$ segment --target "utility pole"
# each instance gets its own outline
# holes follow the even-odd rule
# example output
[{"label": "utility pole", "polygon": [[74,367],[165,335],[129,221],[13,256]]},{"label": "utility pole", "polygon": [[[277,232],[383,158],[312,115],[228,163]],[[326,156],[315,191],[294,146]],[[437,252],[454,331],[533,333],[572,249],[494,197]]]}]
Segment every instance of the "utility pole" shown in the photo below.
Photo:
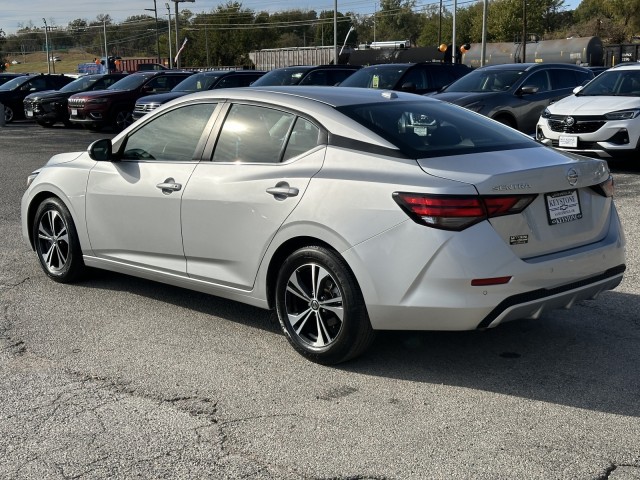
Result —
[{"label": "utility pole", "polygon": [[453,9],[453,14],[452,21],[453,19],[452,30],[452,63],[456,63],[457,52],[456,51],[456,18],[457,4],[457,0],[454,0]]},{"label": "utility pole", "polygon": [[48,32],[48,28],[47,23],[45,18],[43,18],[44,25],[45,29],[45,47],[46,51],[47,67],[47,73],[50,74],[51,72],[50,57],[49,53]]},{"label": "utility pole", "polygon": [[110,73],[109,65],[108,52],[107,46],[106,25],[106,17],[107,16],[103,17],[103,26],[104,40],[105,58],[105,62],[106,72],[104,73]]},{"label": "utility pole", "polygon": [[522,32],[522,63],[526,63],[526,45],[527,41],[526,39],[527,33],[526,20],[526,0],[523,0],[523,18],[522,23],[523,27]]},{"label": "utility pole", "polygon": [[486,61],[486,48],[487,26],[487,20],[488,0],[483,0],[483,9],[482,32],[482,38],[481,61],[481,66],[484,66]]},{"label": "utility pole", "polygon": [[171,33],[171,12],[169,3],[165,3],[168,13],[168,36],[169,58],[169,68],[173,70],[173,63]]},{"label": "utility pole", "polygon": [[154,0],[154,8],[152,9],[143,9],[147,11],[152,11],[154,12],[155,20],[155,35],[156,39],[157,55],[157,63],[161,64],[160,51],[159,37],[158,30],[158,24],[157,5],[156,0]]},{"label": "utility pole", "polygon": [[334,64],[336,65],[338,64],[337,33],[337,0],[334,0]]}]

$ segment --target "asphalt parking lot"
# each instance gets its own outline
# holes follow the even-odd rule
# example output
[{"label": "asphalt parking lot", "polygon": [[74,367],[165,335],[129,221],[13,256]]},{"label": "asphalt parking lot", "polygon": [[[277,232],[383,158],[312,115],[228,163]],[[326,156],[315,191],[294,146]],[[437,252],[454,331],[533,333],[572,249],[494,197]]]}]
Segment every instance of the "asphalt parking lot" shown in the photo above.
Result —
[{"label": "asphalt parking lot", "polygon": [[115,478],[256,479],[640,479],[640,212],[640,169],[630,161],[612,164],[617,185],[616,200],[627,237],[627,271],[623,283],[614,291],[535,321],[513,322],[485,332],[381,332],[366,356],[333,369],[308,362],[291,349],[268,312],[222,299],[112,273],[94,271],[81,283],[63,286],[47,280],[21,236],[19,205],[28,174],[55,153],[85,149],[92,140],[114,135],[60,127],[45,129],[31,123],[16,123],[0,129],[0,164],[3,187],[0,198],[0,479]]}]

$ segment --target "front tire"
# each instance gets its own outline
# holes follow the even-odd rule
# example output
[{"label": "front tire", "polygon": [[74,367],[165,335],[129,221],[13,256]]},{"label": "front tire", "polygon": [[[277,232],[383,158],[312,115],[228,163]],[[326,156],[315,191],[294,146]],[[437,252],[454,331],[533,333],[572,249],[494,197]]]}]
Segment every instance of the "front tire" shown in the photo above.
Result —
[{"label": "front tire", "polygon": [[38,207],[32,227],[35,250],[40,264],[44,272],[52,279],[61,283],[70,283],[78,279],[84,270],[84,265],[77,233],[70,213],[64,203],[57,198],[51,197],[43,201]]},{"label": "front tire", "polygon": [[12,108],[8,106],[4,106],[5,121],[6,123],[10,123],[14,120],[15,116],[14,112]]},{"label": "front tire", "polygon": [[297,250],[288,257],[281,267],[276,284],[276,310],[281,327],[292,346],[302,355],[315,362],[328,365],[340,363],[358,356],[369,347],[374,337],[374,332],[371,326],[361,292],[354,276],[342,258],[335,253],[325,248],[317,246],[309,246]]}]

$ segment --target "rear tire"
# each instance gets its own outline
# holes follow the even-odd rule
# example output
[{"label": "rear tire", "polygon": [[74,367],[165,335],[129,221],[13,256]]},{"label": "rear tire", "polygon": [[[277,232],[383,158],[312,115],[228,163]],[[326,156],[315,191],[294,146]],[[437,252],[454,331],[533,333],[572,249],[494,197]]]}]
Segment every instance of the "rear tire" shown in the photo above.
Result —
[{"label": "rear tire", "polygon": [[77,233],[70,212],[61,200],[53,196],[44,200],[37,209],[32,228],[34,245],[37,256],[43,271],[53,280],[62,283],[70,283],[76,281],[81,275],[85,269]]},{"label": "rear tire", "polygon": [[123,130],[133,123],[132,112],[125,110],[117,110],[114,116],[113,124],[116,131],[119,132]]},{"label": "rear tire", "polygon": [[297,250],[286,259],[279,272],[276,285],[276,310],[281,327],[290,344],[302,355],[315,362],[328,365],[344,362],[361,354],[369,347],[375,336],[368,317],[362,294],[354,276],[342,258],[333,251],[317,246],[309,246]]}]

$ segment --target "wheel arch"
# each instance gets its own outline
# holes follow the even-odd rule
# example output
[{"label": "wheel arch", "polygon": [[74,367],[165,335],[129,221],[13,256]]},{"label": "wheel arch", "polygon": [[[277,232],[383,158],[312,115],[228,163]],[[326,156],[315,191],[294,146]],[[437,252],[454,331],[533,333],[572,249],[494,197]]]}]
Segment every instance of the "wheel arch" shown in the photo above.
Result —
[{"label": "wheel arch", "polygon": [[82,236],[78,228],[79,223],[77,218],[77,214],[71,203],[62,195],[56,193],[51,190],[42,190],[35,194],[31,199],[27,208],[27,228],[29,243],[32,249],[35,249],[35,247],[32,228],[38,208],[43,201],[48,198],[54,198],[60,201],[65,205],[73,220],[75,229],[78,235],[81,246],[82,246]]},{"label": "wheel arch", "polygon": [[516,117],[510,112],[502,110],[496,113],[491,116],[492,119],[501,123],[506,124],[511,127],[517,129],[518,127],[518,123]]},{"label": "wheel arch", "polygon": [[341,256],[337,249],[325,241],[312,236],[301,236],[288,239],[279,246],[272,255],[267,269],[265,286],[266,292],[266,297],[269,309],[275,308],[275,287],[280,267],[286,258],[298,249],[309,246],[319,246],[328,249]]}]

